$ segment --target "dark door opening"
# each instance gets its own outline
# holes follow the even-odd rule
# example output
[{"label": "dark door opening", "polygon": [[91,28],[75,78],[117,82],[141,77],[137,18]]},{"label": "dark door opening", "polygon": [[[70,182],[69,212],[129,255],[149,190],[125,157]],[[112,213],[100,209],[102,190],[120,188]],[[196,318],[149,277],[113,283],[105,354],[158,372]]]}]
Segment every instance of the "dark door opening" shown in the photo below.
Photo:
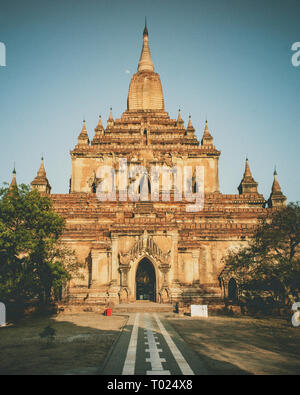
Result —
[{"label": "dark door opening", "polygon": [[156,283],[155,272],[154,268],[152,264],[148,259],[144,258],[139,264],[136,274],[136,300],[147,300],[155,302],[156,300]]}]

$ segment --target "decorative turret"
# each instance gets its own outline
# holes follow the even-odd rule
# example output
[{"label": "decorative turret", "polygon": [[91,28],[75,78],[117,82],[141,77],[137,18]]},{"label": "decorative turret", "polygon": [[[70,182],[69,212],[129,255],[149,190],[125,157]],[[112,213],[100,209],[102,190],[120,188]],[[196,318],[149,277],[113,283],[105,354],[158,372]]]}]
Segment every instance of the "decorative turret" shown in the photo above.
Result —
[{"label": "decorative turret", "polygon": [[32,189],[36,189],[37,190],[41,193],[46,194],[50,194],[51,190],[51,187],[48,180],[46,176],[46,172],[44,166],[44,161],[42,156],[41,160],[41,164],[39,169],[35,178],[31,183],[31,185]]},{"label": "decorative turret", "polygon": [[109,129],[113,127],[114,125],[114,121],[112,113],[112,107],[110,107],[110,113],[109,117],[107,121],[107,129]]},{"label": "decorative turret", "polygon": [[178,113],[178,117],[177,119],[176,126],[181,129],[184,128],[184,122],[181,116],[181,111],[179,107]]},{"label": "decorative turret", "polygon": [[78,144],[81,145],[89,145],[89,139],[88,134],[86,129],[85,120],[83,120],[83,124],[81,132],[79,136],[78,137]]},{"label": "decorative turret", "polygon": [[144,110],[164,110],[164,101],[162,88],[159,74],[154,72],[154,67],[149,47],[148,34],[147,26],[145,21],[145,27],[143,33],[143,45],[138,65],[137,73],[133,75],[130,83],[128,95],[127,108],[129,111]]},{"label": "decorative turret", "polygon": [[186,135],[189,137],[195,137],[195,130],[192,124],[191,117],[191,115],[189,115],[189,119],[186,131]]},{"label": "decorative turret", "polygon": [[15,187],[17,188],[16,173],[15,166],[12,173],[13,175],[9,188],[9,190],[13,189]]},{"label": "decorative turret", "polygon": [[98,131],[103,131],[104,129],[102,124],[101,115],[99,115],[99,119],[97,127],[94,129]]},{"label": "decorative turret", "polygon": [[195,130],[192,124],[191,119],[191,115],[189,115],[189,120],[188,124],[187,129],[194,130]]},{"label": "decorative turret", "polygon": [[104,134],[104,129],[101,118],[101,116],[100,114],[98,124],[94,130],[95,130],[95,134],[93,140],[92,139],[92,144],[94,144],[101,141],[101,138]]},{"label": "decorative turret", "polygon": [[205,127],[203,135],[201,142],[201,145],[204,146],[212,146],[213,144],[213,137],[212,137],[208,128],[207,120],[206,119]]},{"label": "decorative turret", "polygon": [[258,193],[257,188],[258,184],[253,178],[250,169],[248,161],[248,158],[246,158],[245,169],[243,178],[238,188],[239,194],[252,193]]},{"label": "decorative turret", "polygon": [[277,173],[275,168],[274,173],[274,178],[272,186],[272,188],[270,196],[268,200],[268,207],[282,207],[286,206],[286,201],[287,199],[283,194],[277,178]]}]

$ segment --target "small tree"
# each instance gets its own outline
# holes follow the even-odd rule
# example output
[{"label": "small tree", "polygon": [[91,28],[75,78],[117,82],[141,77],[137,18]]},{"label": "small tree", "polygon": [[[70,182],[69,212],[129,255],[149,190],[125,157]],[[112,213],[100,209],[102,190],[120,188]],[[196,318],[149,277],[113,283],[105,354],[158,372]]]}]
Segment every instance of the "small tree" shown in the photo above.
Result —
[{"label": "small tree", "polygon": [[225,265],[220,277],[224,279],[234,276],[238,283],[241,291],[247,291],[253,294],[264,294],[269,293],[273,299],[283,301],[288,300],[291,304],[300,300],[300,208],[299,203],[290,203],[287,207],[274,211],[270,211],[268,215],[261,218],[252,240],[248,247],[229,253],[224,259]]},{"label": "small tree", "polygon": [[51,198],[43,196],[36,190],[30,190],[29,186],[21,185],[12,189],[4,188],[0,189],[0,299],[8,303],[12,302],[16,305],[21,306],[28,300],[34,297],[39,297],[41,303],[49,303],[54,296],[58,294],[58,290],[65,282],[69,280],[72,274],[76,270],[77,264],[74,253],[65,247],[60,240],[66,221],[53,210]]}]

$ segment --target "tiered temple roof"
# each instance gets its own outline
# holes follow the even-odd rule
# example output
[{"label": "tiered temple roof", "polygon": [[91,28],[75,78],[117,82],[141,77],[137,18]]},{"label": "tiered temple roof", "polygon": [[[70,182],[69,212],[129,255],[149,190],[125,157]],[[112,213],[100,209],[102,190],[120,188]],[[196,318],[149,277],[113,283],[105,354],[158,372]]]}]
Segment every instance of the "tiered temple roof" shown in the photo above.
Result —
[{"label": "tiered temple roof", "polygon": [[167,151],[186,153],[190,155],[219,156],[220,152],[213,145],[213,140],[206,125],[202,141],[200,145],[190,118],[186,129],[179,109],[178,119],[171,119],[169,115],[164,109],[164,99],[159,74],[154,72],[154,67],[149,47],[148,32],[146,25],[143,34],[143,45],[137,73],[133,75],[129,86],[127,110],[122,114],[121,118],[114,119],[111,110],[105,130],[100,118],[90,145],[88,135],[84,124],[78,139],[78,144],[72,152],[71,156],[94,155],[112,152],[119,153],[128,153],[134,150],[149,148],[154,151],[159,151],[163,153]]},{"label": "tiered temple roof", "polygon": [[[100,115],[94,134],[90,141],[84,120],[81,132],[78,137],[78,143],[71,152],[72,158],[85,158],[122,157],[126,156],[129,160],[136,156],[143,157],[147,151],[147,157],[152,163],[158,160],[166,160],[170,155],[185,158],[219,158],[220,152],[213,144],[213,139],[206,120],[202,138],[200,143],[195,135],[195,131],[190,115],[186,129],[179,109],[177,119],[172,119],[165,110],[163,94],[159,74],[155,73],[149,46],[149,34],[146,24],[143,35],[143,45],[137,71],[132,77],[129,88],[127,109],[120,118],[114,119],[111,107],[106,127],[105,128]],[[218,206],[230,207],[230,210],[239,207],[243,209],[255,206],[262,207],[267,202],[257,191],[257,183],[251,174],[248,159],[246,159],[244,175],[238,188],[239,195],[215,195],[211,204]],[[271,195],[268,202],[270,207],[277,206],[285,203],[286,199],[279,186],[276,173],[274,179]],[[32,185],[47,185],[51,188],[45,174],[42,160],[41,167]]]}]

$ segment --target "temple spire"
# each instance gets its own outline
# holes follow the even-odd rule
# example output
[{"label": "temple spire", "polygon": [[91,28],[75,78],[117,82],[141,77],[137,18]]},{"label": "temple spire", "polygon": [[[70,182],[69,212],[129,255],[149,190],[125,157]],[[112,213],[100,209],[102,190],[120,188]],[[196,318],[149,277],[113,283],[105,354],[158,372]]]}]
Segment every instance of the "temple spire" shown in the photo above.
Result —
[{"label": "temple spire", "polygon": [[243,174],[243,178],[238,188],[239,194],[252,193],[258,193],[257,188],[258,184],[254,179],[252,176],[252,175],[249,164],[248,158],[246,158],[244,176]]},{"label": "temple spire", "polygon": [[12,173],[13,175],[9,188],[10,189],[11,189],[15,187],[17,187],[16,174],[15,166]]},{"label": "temple spire", "polygon": [[46,172],[44,166],[44,159],[45,158],[41,157],[41,164],[37,174],[38,174],[39,177],[46,177]]},{"label": "temple spire", "polygon": [[183,120],[182,119],[181,114],[181,110],[179,106],[178,113],[178,117],[177,121]]},{"label": "temple spire", "polygon": [[191,115],[189,115],[189,119],[185,135],[189,138],[197,140],[196,136],[195,135],[195,128],[193,126],[191,119]]},{"label": "temple spire", "polygon": [[187,129],[194,129],[194,128],[191,121],[191,115],[189,115],[189,119]]},{"label": "temple spire", "polygon": [[114,127],[114,119],[112,113],[112,107],[110,107],[110,112],[109,117],[107,123],[107,127],[108,129],[112,127],[113,125]]},{"label": "temple spire", "polygon": [[88,145],[89,143],[89,139],[88,134],[86,128],[85,120],[83,120],[83,124],[81,132],[79,136],[78,137],[78,144],[83,145]]},{"label": "temple spire", "polygon": [[244,178],[247,177],[252,177],[251,170],[250,170],[248,158],[246,156],[245,169],[244,174]]},{"label": "temple spire", "polygon": [[104,135],[104,129],[101,118],[101,115],[99,115],[99,119],[98,124],[94,130],[95,130],[95,134],[93,139],[92,141],[92,145],[100,143],[102,138]]},{"label": "temple spire", "polygon": [[109,119],[107,120],[111,121],[115,120],[113,118],[112,111],[112,107],[110,107],[110,112]]},{"label": "temple spire", "polygon": [[205,123],[205,127],[203,135],[201,142],[202,147],[203,146],[208,145],[213,145],[213,137],[212,137],[208,128],[208,124],[206,119]]},{"label": "temple spire", "polygon": [[86,134],[87,136],[86,123],[85,125],[85,120],[83,120],[83,124],[81,132],[82,134]]},{"label": "temple spire", "polygon": [[177,123],[177,127],[182,128],[184,124],[184,122],[181,116],[181,110],[179,107],[178,114]]},{"label": "temple spire", "polygon": [[146,15],[145,17],[145,27],[143,32],[143,36],[147,35],[148,36],[147,22]]},{"label": "temple spire", "polygon": [[273,175],[274,177],[272,187],[272,192],[281,192],[281,188],[278,181],[276,167],[275,167]]},{"label": "temple spire", "polygon": [[50,194],[51,190],[51,187],[46,175],[46,173],[44,165],[44,159],[42,156],[40,167],[35,178],[31,183],[31,185],[32,189],[36,189],[37,190],[41,193],[46,194]]},{"label": "temple spire", "polygon": [[145,21],[145,27],[143,33],[143,46],[141,54],[138,65],[138,72],[146,71],[153,72],[154,72],[154,67],[153,62],[151,56],[148,39],[148,31],[146,22],[146,18]]},{"label": "temple spire", "polygon": [[281,190],[281,188],[278,181],[276,168],[274,169],[273,178],[273,182],[270,196],[268,200],[268,206],[272,208],[273,207],[283,207],[286,205],[286,201],[287,199],[283,194]]},{"label": "temple spire", "polygon": [[96,129],[101,130],[105,129],[103,127],[103,126],[101,118],[101,115],[99,115],[99,119],[98,124],[96,128]]},{"label": "temple spire", "polygon": [[162,87],[159,74],[154,71],[154,67],[149,47],[148,36],[148,28],[145,20],[145,27],[143,33],[143,45],[138,65],[137,72],[132,77],[129,87],[127,103],[127,110],[130,111],[144,110],[159,111],[164,110],[164,101]]}]

